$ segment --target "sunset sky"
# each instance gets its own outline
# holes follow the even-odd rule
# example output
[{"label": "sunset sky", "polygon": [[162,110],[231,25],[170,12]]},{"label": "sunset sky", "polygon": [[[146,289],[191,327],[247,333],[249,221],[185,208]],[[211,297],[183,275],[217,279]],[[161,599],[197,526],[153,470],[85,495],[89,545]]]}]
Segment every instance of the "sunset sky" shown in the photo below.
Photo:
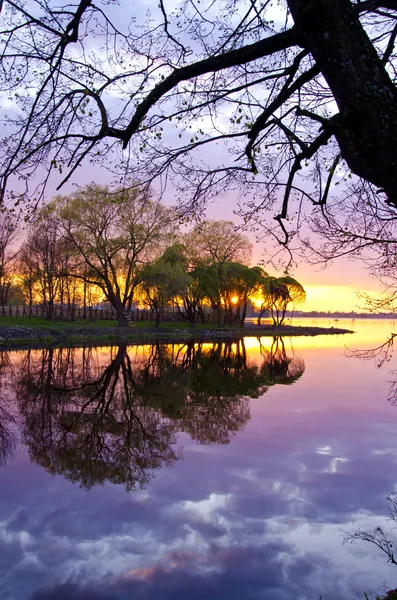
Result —
[{"label": "sunset sky", "polygon": [[[311,265],[302,260],[298,262],[297,268],[293,271],[293,275],[305,288],[307,295],[306,302],[300,308],[305,311],[355,311],[359,312],[364,310],[364,301],[358,297],[357,293],[366,293],[377,297],[381,291],[381,285],[371,277],[360,261],[341,258],[336,260],[333,264],[325,268],[321,265]],[[239,222],[233,211],[235,205],[225,196],[209,207],[207,213],[208,218],[215,219],[229,219],[237,224]],[[263,259],[265,242],[256,243],[254,237],[247,233],[253,244],[253,251],[252,264],[260,264]],[[268,273],[277,274],[271,266]],[[278,275],[282,275],[281,270]]]},{"label": "sunset sky", "polygon": [[[307,294],[305,303],[298,308],[308,312],[314,310],[321,311],[345,311],[343,312],[355,311],[359,312],[363,311],[364,302],[358,298],[354,288],[346,286],[326,285],[307,285],[303,284]],[[370,293],[373,291],[368,289],[366,292]]]},{"label": "sunset sky", "polygon": [[380,295],[381,287],[368,273],[362,266],[359,261],[351,261],[344,259],[339,259],[332,265],[325,269],[316,268],[308,264],[301,262],[296,270],[295,275],[305,288],[307,295],[306,301],[301,310],[309,311],[313,310],[332,311],[355,311],[360,312],[364,310],[364,300],[357,295],[361,293],[366,293],[376,297]]}]

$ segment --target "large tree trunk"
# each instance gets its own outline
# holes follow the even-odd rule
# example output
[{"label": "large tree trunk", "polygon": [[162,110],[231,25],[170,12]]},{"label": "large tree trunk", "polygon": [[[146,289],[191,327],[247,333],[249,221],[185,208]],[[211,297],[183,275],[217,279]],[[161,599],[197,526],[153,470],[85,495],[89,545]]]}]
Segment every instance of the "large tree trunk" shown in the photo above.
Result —
[{"label": "large tree trunk", "polygon": [[192,327],[195,327],[196,321],[196,308],[194,304],[189,304],[187,308],[187,316],[190,323]]},{"label": "large tree trunk", "polygon": [[54,301],[51,299],[50,298],[47,304],[47,319],[52,322],[54,321]]},{"label": "large tree trunk", "polygon": [[397,207],[397,92],[373,46],[359,20],[357,8],[348,0],[288,0],[288,4],[297,27],[304,47],[310,51],[327,82],[337,103],[340,113],[336,119],[334,133],[340,147],[342,155],[354,173],[376,185],[386,193],[391,204]]},{"label": "large tree trunk", "polygon": [[239,324],[242,328],[244,325],[247,313],[247,304],[248,302],[246,297],[243,302],[243,308],[242,313],[239,319]]},{"label": "large tree trunk", "polygon": [[119,324],[120,327],[127,327],[129,326],[129,322],[125,314],[125,310],[123,305],[122,302],[117,298],[115,297],[110,300],[110,297],[109,300],[114,308],[115,308],[117,317]]}]

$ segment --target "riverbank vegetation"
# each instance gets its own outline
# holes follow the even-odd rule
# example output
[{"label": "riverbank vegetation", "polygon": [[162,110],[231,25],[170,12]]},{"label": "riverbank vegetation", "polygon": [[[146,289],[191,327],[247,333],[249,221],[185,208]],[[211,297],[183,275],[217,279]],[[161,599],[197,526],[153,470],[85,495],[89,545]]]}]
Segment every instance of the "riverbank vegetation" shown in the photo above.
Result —
[{"label": "riverbank vegetation", "polygon": [[76,321],[57,321],[50,323],[46,319],[36,318],[25,318],[5,317],[0,319],[0,350],[9,349],[39,347],[77,347],[87,344],[91,346],[101,346],[124,343],[135,344],[152,343],[161,340],[176,342],[183,342],[187,340],[212,342],[218,340],[238,341],[248,337],[257,338],[284,336],[290,337],[297,336],[334,335],[353,333],[351,330],[331,327],[293,326],[289,325],[275,326],[270,323],[259,325],[252,322],[246,324],[243,328],[230,325],[224,325],[220,327],[215,323],[198,323],[194,328],[187,323],[175,322],[163,322],[157,327],[153,324],[145,322],[138,322],[126,327],[121,328],[115,325],[114,320],[90,322]]}]

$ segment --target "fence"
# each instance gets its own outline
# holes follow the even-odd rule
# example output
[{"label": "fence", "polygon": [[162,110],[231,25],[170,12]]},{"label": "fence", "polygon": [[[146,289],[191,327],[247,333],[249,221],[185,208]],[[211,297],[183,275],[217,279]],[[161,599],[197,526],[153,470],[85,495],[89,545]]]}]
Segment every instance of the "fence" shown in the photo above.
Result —
[{"label": "fence", "polygon": [[[73,321],[86,320],[90,321],[105,320],[117,320],[116,311],[112,308],[103,309],[88,307],[74,307],[56,306],[53,308],[54,320],[69,320]],[[45,305],[30,305],[12,306],[0,306],[0,317],[35,317],[46,318],[47,314]],[[150,322],[155,320],[153,312],[149,310],[141,309],[133,309],[129,314],[129,318],[134,322]],[[176,311],[166,311],[162,316],[162,321],[186,322],[180,314]]]},{"label": "fence", "polygon": [[[77,307],[55,306],[53,308],[54,320],[74,320],[85,319],[93,321],[101,319],[107,319],[105,320],[115,319],[115,312],[111,309],[98,310],[91,307],[84,307],[86,308]],[[29,305],[13,306],[0,306],[0,316],[15,317],[34,317],[47,318],[47,310],[44,304],[30,306]]]}]

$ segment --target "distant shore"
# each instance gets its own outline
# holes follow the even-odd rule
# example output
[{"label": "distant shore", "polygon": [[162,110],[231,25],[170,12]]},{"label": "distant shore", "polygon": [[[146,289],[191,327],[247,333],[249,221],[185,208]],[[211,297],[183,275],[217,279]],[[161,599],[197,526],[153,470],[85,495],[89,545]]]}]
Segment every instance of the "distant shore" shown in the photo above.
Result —
[{"label": "distant shore", "polygon": [[104,345],[154,343],[158,342],[173,343],[190,341],[237,341],[246,337],[306,336],[352,334],[351,330],[333,327],[328,328],[285,325],[280,327],[274,327],[267,324],[259,325],[252,323],[248,323],[242,328],[196,328],[183,324],[173,324],[173,328],[167,328],[167,323],[157,329],[153,326],[120,328],[116,327],[95,327],[83,324],[72,325],[58,324],[38,327],[22,325],[2,326],[0,321],[0,350],[31,348],[38,348],[55,346]]}]

